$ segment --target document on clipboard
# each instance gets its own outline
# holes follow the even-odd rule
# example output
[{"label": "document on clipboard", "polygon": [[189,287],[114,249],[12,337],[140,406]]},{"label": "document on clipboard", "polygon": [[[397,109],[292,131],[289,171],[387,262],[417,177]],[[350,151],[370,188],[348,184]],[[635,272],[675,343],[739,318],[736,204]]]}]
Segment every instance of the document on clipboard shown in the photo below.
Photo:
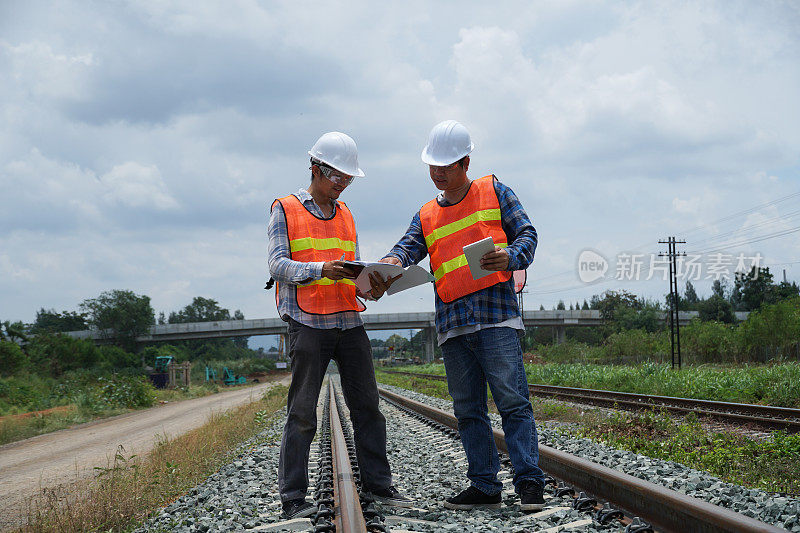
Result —
[{"label": "document on clipboard", "polygon": [[428,271],[418,265],[414,265],[404,268],[400,266],[387,263],[354,261],[345,261],[345,265],[354,271],[358,275],[355,279],[355,284],[360,291],[365,293],[371,289],[369,274],[375,272],[379,273],[385,280],[389,278],[401,275],[389,288],[386,292],[390,295],[425,283],[434,281],[435,279]]},{"label": "document on clipboard", "polygon": [[483,269],[480,264],[481,258],[486,254],[495,251],[495,245],[491,236],[486,238],[464,246],[463,251],[472,276],[476,280],[488,275],[496,272]]}]

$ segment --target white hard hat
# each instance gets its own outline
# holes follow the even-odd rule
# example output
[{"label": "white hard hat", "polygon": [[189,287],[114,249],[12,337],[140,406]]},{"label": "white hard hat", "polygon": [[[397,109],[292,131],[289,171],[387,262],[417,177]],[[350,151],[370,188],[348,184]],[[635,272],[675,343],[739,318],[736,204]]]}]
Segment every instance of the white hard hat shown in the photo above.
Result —
[{"label": "white hard hat", "polygon": [[422,161],[429,165],[440,166],[445,166],[455,162],[466,156],[474,149],[474,145],[466,128],[460,123],[454,120],[446,120],[434,126],[429,135],[427,143],[421,154]]},{"label": "white hard hat", "polygon": [[366,174],[359,168],[358,161],[357,147],[354,140],[346,134],[339,132],[328,132],[320,137],[308,153],[311,157],[336,169],[345,174],[357,177],[362,177]]}]

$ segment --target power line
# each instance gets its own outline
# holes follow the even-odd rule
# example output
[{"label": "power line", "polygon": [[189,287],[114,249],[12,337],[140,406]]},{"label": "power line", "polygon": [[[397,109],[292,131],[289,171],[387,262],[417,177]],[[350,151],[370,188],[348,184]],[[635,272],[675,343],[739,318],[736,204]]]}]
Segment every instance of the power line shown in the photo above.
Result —
[{"label": "power line", "polygon": [[800,231],[800,226],[775,232],[750,239],[734,242],[724,243],[717,247],[713,247],[702,250],[696,250],[688,253],[695,254],[711,253],[729,249],[737,246],[741,246],[757,242],[760,242],[794,233]]},{"label": "power line", "polygon": [[720,238],[734,235],[738,233],[744,234],[750,232],[755,229],[766,225],[768,226],[780,221],[786,221],[794,217],[795,215],[800,214],[800,210],[778,216],[752,225],[727,232],[718,234],[708,238],[697,241],[693,241],[693,245],[703,244]]},{"label": "power line", "polygon": [[[762,204],[735,212],[705,224],[681,231],[677,235],[683,236],[756,211],[795,199],[800,199],[800,190]],[[720,251],[732,247],[768,239],[795,232],[796,228],[784,233],[761,236],[753,240],[734,243],[717,248],[708,248],[710,252]],[[588,287],[586,284],[582,284],[550,289],[546,286],[541,290],[531,290],[529,294],[551,294],[570,291]],[[537,282],[542,280],[555,278],[574,273],[574,270],[567,270],[536,279]],[[628,248],[627,251],[639,251],[643,248],[650,246],[652,242],[648,242],[632,248]],[[714,236],[698,242],[703,243],[727,235],[727,233]],[[776,220],[783,217],[789,217],[799,213],[799,210],[770,220]],[[752,228],[762,225],[768,221],[763,221],[747,228]],[[612,279],[600,281],[598,284],[604,283]],[[687,253],[706,253],[704,251]],[[748,231],[745,227],[740,231]]]}]

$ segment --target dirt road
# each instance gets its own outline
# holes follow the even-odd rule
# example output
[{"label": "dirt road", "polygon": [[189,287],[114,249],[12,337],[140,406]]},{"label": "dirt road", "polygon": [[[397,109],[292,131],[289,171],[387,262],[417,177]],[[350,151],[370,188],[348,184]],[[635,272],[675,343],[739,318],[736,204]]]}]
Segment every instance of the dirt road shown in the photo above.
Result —
[{"label": "dirt road", "polygon": [[[113,458],[119,445],[123,445],[127,456],[134,453],[141,455],[151,450],[159,436],[175,437],[204,424],[212,412],[222,412],[259,398],[274,383],[269,383],[173,403],[89,423],[5,445],[0,448],[0,531],[19,524],[24,513],[23,506],[26,497],[38,492],[41,487],[51,487],[74,481],[79,477],[92,476],[94,466],[106,467]],[[280,382],[288,386],[290,376]]]}]

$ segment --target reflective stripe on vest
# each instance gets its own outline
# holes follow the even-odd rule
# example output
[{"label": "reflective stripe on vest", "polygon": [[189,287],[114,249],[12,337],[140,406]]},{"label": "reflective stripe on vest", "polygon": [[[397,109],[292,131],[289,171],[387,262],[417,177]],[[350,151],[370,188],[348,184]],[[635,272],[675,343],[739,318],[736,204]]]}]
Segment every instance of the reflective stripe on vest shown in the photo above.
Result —
[{"label": "reflective stripe on vest", "polygon": [[[292,194],[276,200],[273,204],[280,203],[283,208],[286,219],[291,259],[300,262],[321,262],[339,260],[344,253],[345,260],[355,260],[356,238],[355,224],[351,213],[343,202],[338,202],[335,216],[331,219],[322,219],[309,212],[300,200]],[[364,311],[366,308],[356,296],[355,281],[346,279],[336,280],[322,278],[303,285],[295,285],[298,307],[303,311],[310,314],[331,314],[348,311]],[[276,303],[279,303],[279,291],[276,283]]]},{"label": "reflective stripe on vest", "polygon": [[435,199],[425,204],[420,211],[420,219],[424,236],[430,257],[431,268],[436,279],[435,288],[438,295],[446,303],[496,284],[509,280],[513,273],[506,271],[493,273],[477,280],[472,278],[463,250],[463,246],[491,236],[496,247],[507,247],[507,238],[502,228],[500,206],[494,187],[495,176],[489,175],[473,181],[465,197],[457,204],[441,207]]}]

